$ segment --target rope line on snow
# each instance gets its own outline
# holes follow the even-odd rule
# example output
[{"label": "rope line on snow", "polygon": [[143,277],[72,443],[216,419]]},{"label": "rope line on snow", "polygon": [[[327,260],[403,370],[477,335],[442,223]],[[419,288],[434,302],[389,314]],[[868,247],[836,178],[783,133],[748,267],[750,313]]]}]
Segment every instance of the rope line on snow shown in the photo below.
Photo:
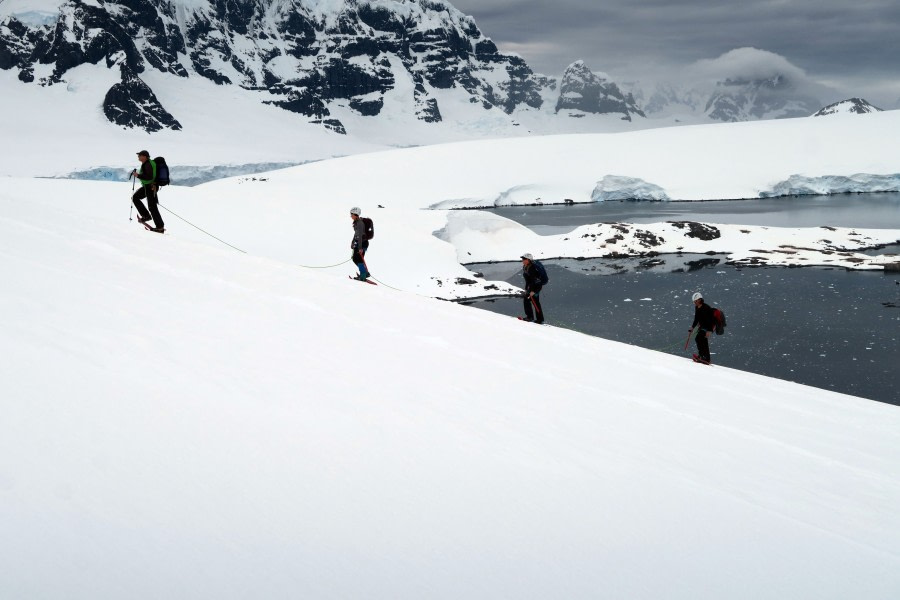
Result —
[{"label": "rope line on snow", "polygon": [[339,266],[347,263],[351,261],[351,259],[347,259],[339,263],[333,265],[321,266],[311,266],[299,264],[297,266],[310,269],[320,269],[331,268]]},{"label": "rope line on snow", "polygon": [[201,228],[180,216],[161,204],[157,203],[159,207],[163,208],[165,210],[169,213],[191,226],[212,238],[236,250],[245,254],[249,254],[245,251],[219,238],[207,231]]},{"label": "rope line on snow", "polygon": [[[159,203],[158,206],[162,208],[185,223],[191,226],[212,238],[242,253],[247,254],[247,252],[227,242],[196,225]],[[320,269],[333,268],[350,262],[353,259],[347,259],[337,264],[322,266],[313,266],[298,264],[299,268]],[[377,283],[396,291],[402,292],[403,290],[392,286],[374,277],[369,277]],[[573,324],[568,323],[564,321],[556,321],[557,325],[562,325],[572,330],[577,331]],[[661,348],[655,348],[652,350],[661,351],[665,351],[681,344],[677,342]]]},{"label": "rope line on snow", "polygon": [[[203,229],[177,214],[161,204],[157,205],[169,213],[208,236],[234,249],[245,254],[248,254],[248,252],[233,245]],[[350,262],[351,258],[333,265],[319,266],[314,266],[298,264],[297,266],[310,269],[323,269],[336,267]]]},{"label": "rope line on snow", "polygon": [[369,279],[371,279],[380,285],[382,285],[391,289],[402,292],[404,290],[401,290],[397,288],[385,283],[380,280],[377,279],[370,275]]}]

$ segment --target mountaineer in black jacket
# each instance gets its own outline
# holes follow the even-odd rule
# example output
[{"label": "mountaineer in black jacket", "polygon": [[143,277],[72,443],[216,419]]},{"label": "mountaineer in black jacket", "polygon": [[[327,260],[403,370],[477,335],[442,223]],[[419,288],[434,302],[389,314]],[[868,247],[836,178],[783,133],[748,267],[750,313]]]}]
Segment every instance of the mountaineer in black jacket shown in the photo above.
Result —
[{"label": "mountaineer in black jacket", "polygon": [[523,274],[525,281],[525,296],[523,302],[525,317],[521,320],[530,321],[540,324],[544,322],[544,314],[540,302],[540,294],[542,287],[548,283],[548,278],[545,270],[543,266],[539,261],[535,261],[531,253],[526,253],[521,256],[523,267]]},{"label": "mountaineer in black jacket", "polygon": [[713,312],[713,308],[706,304],[701,293],[697,292],[693,294],[692,299],[695,306],[695,313],[693,323],[689,331],[693,332],[695,327],[699,326],[699,330],[696,335],[696,343],[698,354],[694,356],[695,360],[707,364],[711,364],[711,357],[709,347],[708,339],[716,327],[716,321]]}]

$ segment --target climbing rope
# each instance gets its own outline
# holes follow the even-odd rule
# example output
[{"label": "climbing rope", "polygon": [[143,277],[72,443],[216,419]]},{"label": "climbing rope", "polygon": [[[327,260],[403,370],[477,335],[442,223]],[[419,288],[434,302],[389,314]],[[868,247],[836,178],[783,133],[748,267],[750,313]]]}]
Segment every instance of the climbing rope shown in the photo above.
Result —
[{"label": "climbing rope", "polygon": [[375,278],[370,275],[369,279],[371,279],[380,285],[382,285],[393,290],[402,292],[403,290],[397,288],[383,282]]},{"label": "climbing rope", "polygon": [[[185,223],[212,238],[236,250],[245,254],[249,254],[247,252],[227,242],[185,219],[161,204],[157,205],[162,208]],[[324,269],[336,267],[348,263],[352,259],[348,259],[337,264],[322,266],[314,266],[298,264],[299,267],[311,269]]]},{"label": "climbing rope", "polygon": [[157,205],[162,208],[185,223],[191,226],[212,238],[242,253],[247,254],[245,250],[240,249],[197,226],[172,211],[161,204]]},{"label": "climbing rope", "polygon": [[351,261],[351,258],[341,262],[333,265],[321,266],[313,266],[298,264],[297,266],[304,268],[313,269],[323,269],[336,267],[347,263]]}]

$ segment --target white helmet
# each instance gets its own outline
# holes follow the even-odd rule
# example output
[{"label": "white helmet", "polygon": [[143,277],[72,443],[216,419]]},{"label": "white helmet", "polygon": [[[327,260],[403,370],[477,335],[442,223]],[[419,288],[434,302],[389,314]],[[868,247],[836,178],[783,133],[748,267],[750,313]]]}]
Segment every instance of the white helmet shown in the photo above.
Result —
[{"label": "white helmet", "polygon": [[699,292],[695,292],[692,296],[692,301],[694,301],[694,302],[703,298],[702,294]]},{"label": "white helmet", "polygon": [[525,253],[519,257],[522,259],[526,259],[530,261],[533,261],[533,255],[530,253]]},{"label": "white helmet", "polygon": [[358,207],[354,207],[350,209],[350,213],[359,216],[361,215],[361,209]]}]

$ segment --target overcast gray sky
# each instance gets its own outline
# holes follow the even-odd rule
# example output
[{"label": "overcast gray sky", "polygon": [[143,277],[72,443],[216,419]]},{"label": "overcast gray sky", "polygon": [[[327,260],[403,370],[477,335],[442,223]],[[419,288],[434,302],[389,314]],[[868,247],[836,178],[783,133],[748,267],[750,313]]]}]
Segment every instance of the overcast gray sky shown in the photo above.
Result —
[{"label": "overcast gray sky", "polygon": [[536,72],[559,76],[569,63],[582,58],[592,70],[606,72],[617,80],[663,80],[703,59],[713,59],[735,48],[752,47],[778,54],[803,71],[813,80],[837,88],[835,95],[857,95],[890,109],[900,105],[900,0],[450,0],[459,10],[474,17],[482,31],[504,50],[520,53]]}]

